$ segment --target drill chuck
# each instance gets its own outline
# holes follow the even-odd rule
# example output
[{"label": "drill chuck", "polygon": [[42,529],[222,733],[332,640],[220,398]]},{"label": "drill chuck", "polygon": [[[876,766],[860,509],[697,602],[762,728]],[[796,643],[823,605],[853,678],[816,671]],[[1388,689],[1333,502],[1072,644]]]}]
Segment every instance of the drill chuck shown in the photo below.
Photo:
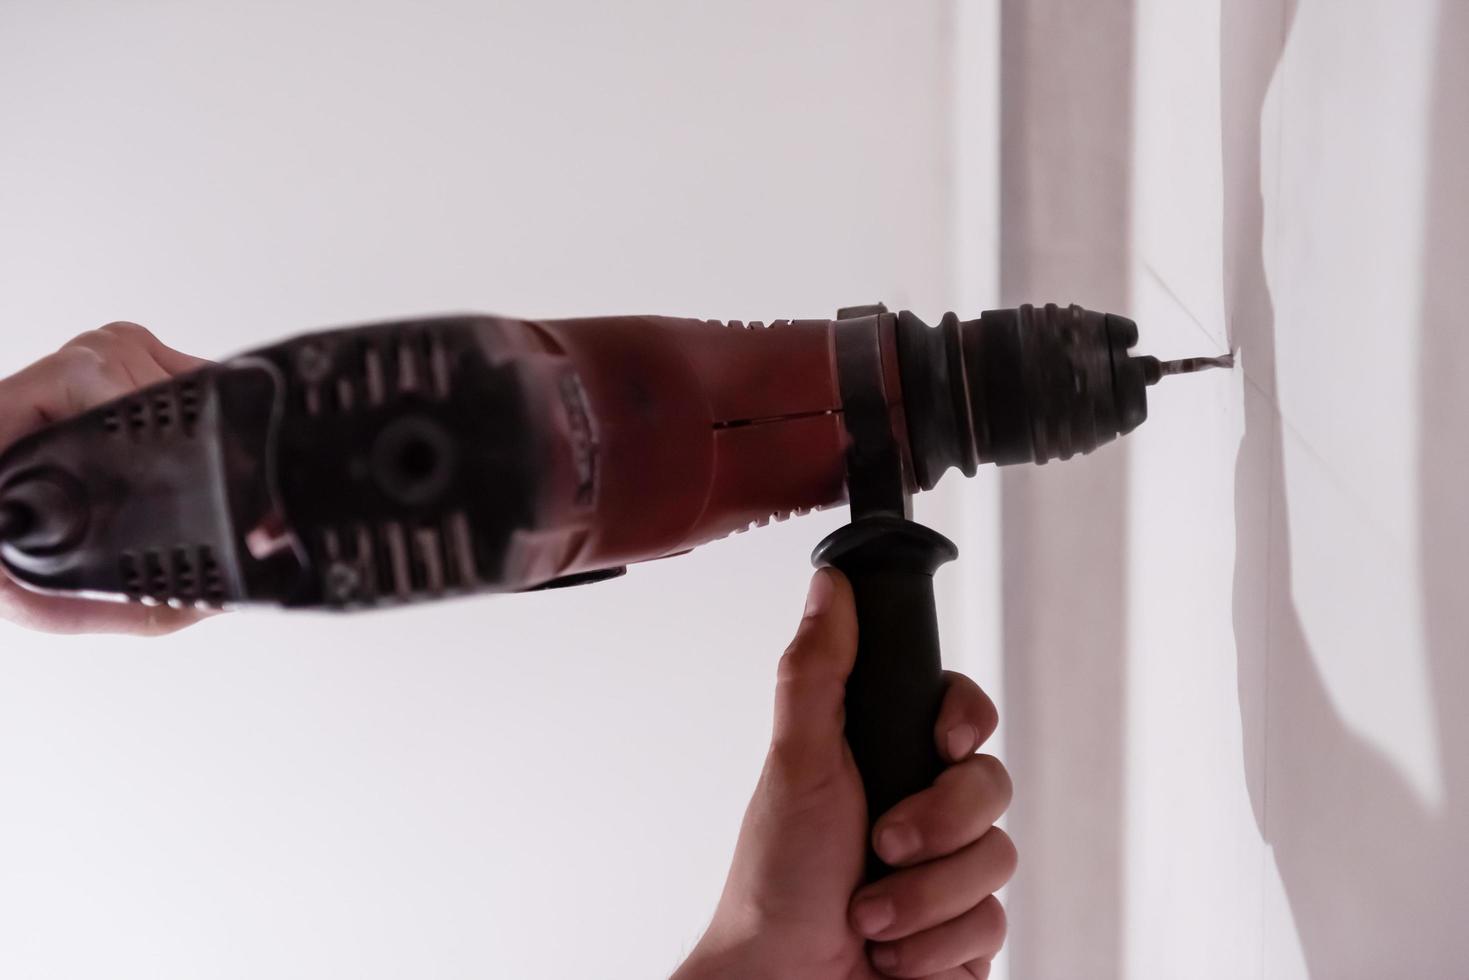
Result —
[{"label": "drill chuck", "polygon": [[906,412],[916,480],[921,489],[931,489],[950,467],[972,477],[978,464],[1043,463],[1087,453],[1140,425],[1147,417],[1146,386],[1157,378],[1157,360],[1128,354],[1139,338],[1136,323],[1124,317],[1053,304],[987,311],[977,319],[961,321],[951,312],[933,329],[908,312],[898,314],[897,331]]}]

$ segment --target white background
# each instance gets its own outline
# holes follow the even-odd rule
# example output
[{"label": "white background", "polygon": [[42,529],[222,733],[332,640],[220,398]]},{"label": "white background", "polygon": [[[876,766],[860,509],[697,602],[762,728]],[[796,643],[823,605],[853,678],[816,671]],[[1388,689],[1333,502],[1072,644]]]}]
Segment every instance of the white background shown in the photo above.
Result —
[{"label": "white background", "polygon": [[[1055,569],[1085,561],[1124,569],[1121,615],[1090,617],[1058,603],[1058,583],[1031,576],[1028,590],[1006,596],[1006,682],[1023,659],[1052,653],[1026,644],[1037,622],[1066,618],[1079,639],[1025,699],[1007,682],[1012,758],[1030,758],[1016,801],[1024,902],[1011,951],[1015,977],[1456,979],[1469,975],[1469,770],[1469,522],[1463,507],[1469,496],[1469,350],[1463,312],[1469,299],[1469,7],[1461,2],[1350,0],[1105,0],[1111,34],[1077,23],[1081,4],[1045,0],[1006,7],[1006,39],[1033,34],[1087,58],[1043,62],[1053,89],[1005,90],[1006,101],[1053,140],[1091,151],[1121,137],[1122,187],[1058,176],[1044,187],[1052,200],[1078,201],[1071,222],[1101,193],[1123,199],[1116,246],[1127,251],[1119,287],[1151,350],[1168,357],[1238,348],[1241,369],[1160,384],[1150,399],[1151,420],[1120,448],[1121,482],[1102,479],[1095,459],[1005,483],[1006,556]],[[1093,694],[1116,699],[1121,708],[1047,717],[1055,730],[1014,728],[1056,699],[1086,706],[1069,683],[1085,661],[1112,655],[1126,683]],[[1103,35],[1129,62],[1130,93],[1116,118],[1075,118],[1098,84],[1096,44]],[[1107,264],[1096,239],[1029,253],[1027,276],[1048,281]],[[1100,558],[1043,530],[1115,520],[1126,530]],[[1120,747],[1108,766],[1084,771],[1070,758],[1079,739]],[[1121,861],[1056,866],[1051,850],[1120,849]],[[1019,486],[1045,498],[1034,527],[1013,528]],[[1005,168],[1060,169],[1038,152],[1018,161],[1006,152]],[[1123,638],[1114,652],[1104,642],[1116,625]],[[1097,920],[1113,931],[1097,943]]]},{"label": "white background", "polygon": [[[994,8],[988,4],[762,3],[66,3],[4,1],[0,26],[0,369],[14,369],[84,329],[126,317],[193,354],[221,356],[307,328],[459,309],[536,316],[643,312],[745,319],[833,315],[837,306],[881,300],[930,318],[993,298]],[[841,519],[836,512],[762,530],[587,590],[479,601],[356,619],[237,615],[159,642],[38,637],[0,626],[0,977],[399,977],[642,978],[668,974],[699,935],[718,894],[739,820],[766,748],[775,662],[801,613],[811,547]],[[995,651],[952,638],[993,635],[992,599],[960,602],[959,590],[994,596],[992,525],[944,581],[953,664],[972,666]],[[919,514],[958,538],[994,519],[994,479],[921,505]]]},{"label": "white background", "polygon": [[1457,3],[1310,0],[1213,4],[1139,0],[1137,12],[1133,287],[1136,310],[1170,348],[1237,346],[1243,370],[1158,390],[1155,422],[1133,442],[1128,758],[1128,976],[1455,978],[1468,964],[1469,815],[1464,812],[1468,627],[1462,611],[1466,579],[1464,389],[1469,373],[1464,331],[1469,125],[1463,64],[1469,45],[1469,8]]}]

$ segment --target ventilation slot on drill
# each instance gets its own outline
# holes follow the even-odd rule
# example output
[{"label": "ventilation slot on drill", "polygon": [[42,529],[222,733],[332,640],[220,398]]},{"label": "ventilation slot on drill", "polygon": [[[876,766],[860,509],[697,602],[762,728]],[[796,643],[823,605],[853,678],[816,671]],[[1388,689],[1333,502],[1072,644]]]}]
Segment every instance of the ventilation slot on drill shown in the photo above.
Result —
[{"label": "ventilation slot on drill", "polygon": [[192,436],[199,419],[200,411],[200,393],[198,383],[190,381],[180,383],[178,390],[178,398],[179,412],[183,430],[185,435]]},{"label": "ventilation slot on drill", "polygon": [[791,321],[787,319],[779,319],[771,321],[768,325],[759,320],[746,322],[736,319],[726,321],[712,320],[704,321],[710,325],[738,331],[756,331],[780,329],[790,326]]},{"label": "ventilation slot on drill", "polygon": [[102,428],[109,434],[118,435],[126,432],[135,440],[140,440],[150,434],[163,438],[176,432],[186,437],[194,436],[199,418],[201,397],[198,383],[190,381],[177,384],[165,384],[120,402],[116,406],[102,410],[101,416]]},{"label": "ventilation slot on drill", "polygon": [[198,565],[189,549],[180,547],[174,550],[173,555],[174,596],[184,600],[191,600],[199,597]]},{"label": "ventilation slot on drill", "polygon": [[147,403],[139,399],[134,399],[128,403],[126,411],[128,427],[135,438],[141,436],[149,427],[149,415]]},{"label": "ventilation slot on drill", "polygon": [[177,394],[170,386],[154,392],[152,400],[152,410],[155,429],[162,433],[174,426],[177,420]]},{"label": "ventilation slot on drill", "polygon": [[210,547],[189,548],[180,546],[169,551],[152,549],[139,553],[126,551],[119,558],[119,572],[123,591],[131,600],[155,603],[192,604],[202,602],[221,603],[226,595],[219,566]]},{"label": "ventilation slot on drill", "polygon": [[308,416],[316,417],[331,414],[344,414],[381,407],[407,395],[444,401],[450,394],[450,360],[441,335],[435,329],[395,329],[372,332],[338,348],[326,341],[314,340],[307,343],[296,354],[297,375],[301,384],[297,403]]},{"label": "ventilation slot on drill", "polygon": [[398,395],[416,395],[442,400],[449,396],[450,376],[448,357],[439,332],[432,330],[398,330],[388,342],[387,356],[379,358],[386,362],[388,382]]},{"label": "ventilation slot on drill", "polygon": [[478,579],[469,524],[463,512],[455,512],[438,525],[413,526],[391,521],[372,526],[359,524],[343,528],[323,529],[315,552],[322,572],[322,587],[325,600],[337,606],[369,605],[384,599],[400,601],[442,596],[446,593],[476,586]]},{"label": "ventilation slot on drill", "polygon": [[131,553],[125,553],[120,556],[119,563],[119,571],[124,593],[131,599],[140,600],[145,594],[143,574],[137,556]]},{"label": "ventilation slot on drill", "polygon": [[211,602],[221,602],[225,597],[225,591],[220,568],[211,548],[207,546],[199,548],[201,583],[201,592],[204,599]]},{"label": "ventilation slot on drill", "polygon": [[144,574],[146,593],[153,598],[164,599],[172,597],[170,569],[167,561],[159,552],[151,551],[144,555]]}]

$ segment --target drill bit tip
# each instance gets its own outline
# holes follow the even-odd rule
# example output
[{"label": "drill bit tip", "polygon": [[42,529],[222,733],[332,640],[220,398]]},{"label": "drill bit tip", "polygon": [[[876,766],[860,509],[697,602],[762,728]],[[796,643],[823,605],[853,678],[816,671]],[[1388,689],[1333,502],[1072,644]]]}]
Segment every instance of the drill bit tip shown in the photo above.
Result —
[{"label": "drill bit tip", "polygon": [[1192,373],[1213,368],[1233,368],[1235,360],[1234,351],[1224,355],[1213,357],[1194,357],[1161,362],[1159,366],[1160,378],[1172,375]]}]

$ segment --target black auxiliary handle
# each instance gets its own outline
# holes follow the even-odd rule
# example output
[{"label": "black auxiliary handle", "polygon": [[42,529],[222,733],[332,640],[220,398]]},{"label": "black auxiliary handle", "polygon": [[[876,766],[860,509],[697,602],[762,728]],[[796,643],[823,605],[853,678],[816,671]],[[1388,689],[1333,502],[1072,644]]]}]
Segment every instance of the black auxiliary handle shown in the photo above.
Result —
[{"label": "black auxiliary handle", "polygon": [[[862,518],[832,533],[815,548],[812,561],[817,567],[833,566],[848,578],[854,593],[859,631],[857,659],[846,692],[846,736],[863,781],[870,825],[900,801],[930,786],[947,765],[936,747],[935,726],[945,689],[933,581],[935,570],[958,555],[957,547],[931,528],[896,516],[876,515]],[[886,876],[892,869],[873,852],[869,838],[866,878],[870,881]]]}]

